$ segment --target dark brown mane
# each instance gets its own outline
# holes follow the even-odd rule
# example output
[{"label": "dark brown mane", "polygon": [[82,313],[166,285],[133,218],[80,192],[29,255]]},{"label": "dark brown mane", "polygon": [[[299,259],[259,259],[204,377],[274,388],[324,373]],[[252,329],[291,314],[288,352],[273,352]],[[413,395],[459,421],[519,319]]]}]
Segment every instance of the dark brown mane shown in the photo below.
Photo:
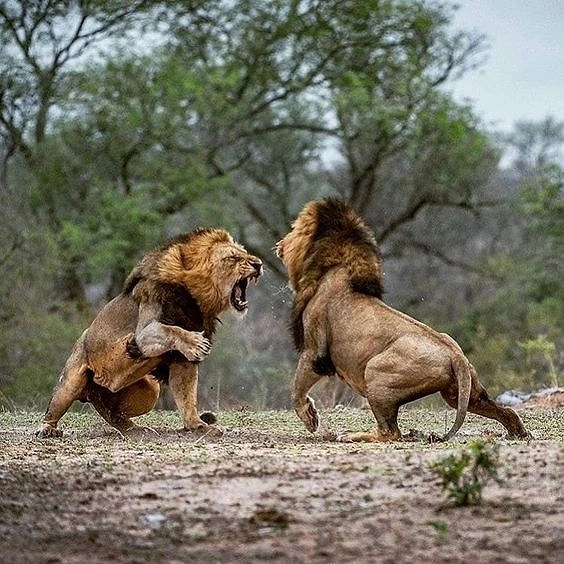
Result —
[{"label": "dark brown mane", "polygon": [[334,198],[314,202],[312,209],[315,225],[312,237],[307,243],[309,247],[306,254],[299,282],[299,288],[293,303],[291,324],[295,345],[299,351],[303,350],[304,341],[302,315],[311,298],[315,295],[319,282],[327,272],[336,267],[346,267],[350,277],[350,286],[352,291],[376,297],[380,299],[383,293],[381,278],[381,257],[378,245],[372,232],[353,209],[344,201]]}]

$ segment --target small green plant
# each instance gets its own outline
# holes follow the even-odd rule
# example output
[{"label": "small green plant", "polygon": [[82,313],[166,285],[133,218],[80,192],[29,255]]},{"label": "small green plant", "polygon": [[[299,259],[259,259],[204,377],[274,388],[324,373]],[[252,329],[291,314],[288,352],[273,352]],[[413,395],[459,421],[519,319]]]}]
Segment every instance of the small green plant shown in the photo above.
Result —
[{"label": "small green plant", "polygon": [[498,470],[500,465],[499,456],[499,445],[478,440],[469,444],[468,448],[457,454],[453,453],[434,462],[429,465],[430,469],[439,477],[442,487],[447,492],[447,496],[457,507],[473,504],[480,504],[482,497],[482,493],[485,485],[488,481],[493,480],[499,483]]},{"label": "small green plant", "polygon": [[448,532],[448,523],[443,521],[435,520],[429,522],[435,531],[439,540],[445,540],[447,536]]}]

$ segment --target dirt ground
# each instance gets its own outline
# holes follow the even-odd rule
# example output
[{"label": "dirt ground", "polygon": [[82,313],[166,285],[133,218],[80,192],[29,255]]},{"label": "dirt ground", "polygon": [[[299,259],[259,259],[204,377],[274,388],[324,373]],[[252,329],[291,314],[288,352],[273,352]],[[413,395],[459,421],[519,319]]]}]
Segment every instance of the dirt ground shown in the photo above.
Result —
[{"label": "dirt ground", "polygon": [[[219,413],[225,434],[215,441],[176,431],[177,415],[157,411],[144,421],[158,432],[143,438],[123,438],[89,412],[66,415],[63,439],[36,439],[32,432],[42,417],[39,413],[0,413],[0,563],[158,562],[480,562],[564,562],[564,410],[535,408],[519,411],[534,438],[530,443],[506,441],[499,424],[470,415],[456,439],[446,444],[419,441],[388,444],[351,444],[334,442],[331,431],[358,430],[371,426],[370,413],[360,410],[333,410],[323,414],[325,426],[318,436],[309,436],[292,413],[236,411]],[[500,445],[502,485],[486,485],[482,504],[458,508],[450,505],[427,463],[463,449],[475,438],[496,440]],[[406,410],[399,423],[405,433],[411,428],[441,432],[449,426],[443,411]]]}]

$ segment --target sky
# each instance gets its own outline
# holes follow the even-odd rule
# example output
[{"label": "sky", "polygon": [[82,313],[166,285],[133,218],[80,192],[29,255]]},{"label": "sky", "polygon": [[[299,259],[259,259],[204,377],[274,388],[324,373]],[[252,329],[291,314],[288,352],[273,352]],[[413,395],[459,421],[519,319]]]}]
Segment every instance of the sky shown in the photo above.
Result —
[{"label": "sky", "polygon": [[456,4],[460,7],[454,18],[454,28],[480,32],[486,35],[489,48],[486,52],[486,61],[477,69],[469,72],[448,88],[457,101],[470,100],[477,115],[481,118],[488,129],[506,132],[511,130],[515,122],[520,120],[539,121],[549,115],[564,123],[564,0],[456,0]]}]

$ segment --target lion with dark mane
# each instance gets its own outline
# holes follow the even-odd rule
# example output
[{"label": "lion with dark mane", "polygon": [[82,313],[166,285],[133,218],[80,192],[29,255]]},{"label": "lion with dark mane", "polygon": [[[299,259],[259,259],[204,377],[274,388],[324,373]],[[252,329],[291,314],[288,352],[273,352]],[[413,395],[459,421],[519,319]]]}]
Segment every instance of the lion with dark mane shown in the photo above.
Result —
[{"label": "lion with dark mane", "polygon": [[286,268],[294,295],[292,323],[295,344],[300,355],[294,380],[293,401],[295,411],[310,432],[315,432],[319,423],[318,413],[308,391],[324,375],[336,374],[354,390],[367,399],[377,423],[373,431],[347,434],[343,440],[358,441],[389,441],[401,439],[397,418],[399,406],[438,391],[448,404],[457,410],[455,421],[443,439],[448,440],[460,429],[468,411],[499,421],[513,438],[529,439],[530,435],[514,410],[497,405],[478,381],[475,370],[454,339],[382,303],[381,262],[379,249],[373,234],[351,207],[336,198],[309,202],[297,217],[290,232],[276,245],[277,253]]},{"label": "lion with dark mane", "polygon": [[144,256],[127,277],[122,292],[105,306],[77,341],[62,372],[38,434],[43,437],[59,436],[63,433],[57,428],[58,422],[75,400],[91,403],[104,420],[124,434],[140,428],[130,419],[148,412],[155,406],[160,390],[160,382],[168,383],[187,430],[205,429],[216,421],[214,417],[199,417],[197,409],[198,364],[208,354],[218,315],[230,307],[237,312],[245,313],[248,306],[246,295],[248,283],[262,274],[262,260],[250,254],[223,229],[198,229],[175,238]]}]

